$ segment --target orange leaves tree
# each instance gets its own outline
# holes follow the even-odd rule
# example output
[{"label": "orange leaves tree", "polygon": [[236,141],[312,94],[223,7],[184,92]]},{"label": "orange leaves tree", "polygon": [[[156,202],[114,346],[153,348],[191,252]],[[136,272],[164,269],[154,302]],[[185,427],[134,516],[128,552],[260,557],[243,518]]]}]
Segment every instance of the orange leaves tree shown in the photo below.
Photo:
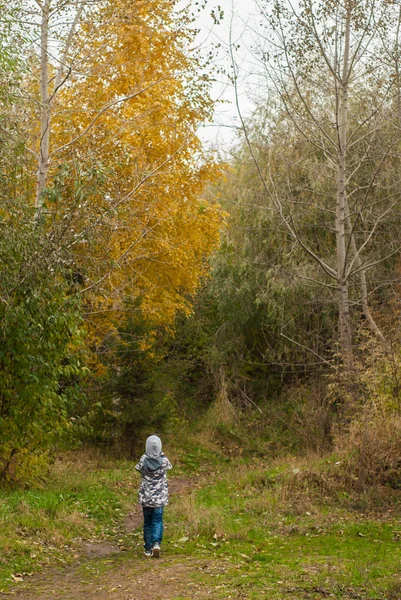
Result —
[{"label": "orange leaves tree", "polygon": [[[75,209],[71,247],[79,268],[85,273],[84,290],[89,293],[104,332],[113,326],[113,319],[118,318],[126,295],[142,298],[142,311],[156,324],[171,323],[177,310],[188,310],[188,297],[195,292],[207,268],[206,259],[217,243],[220,218],[219,211],[201,198],[206,183],[217,176],[217,168],[211,157],[205,156],[197,136],[197,128],[211,115],[212,103],[209,93],[208,65],[196,52],[189,50],[197,31],[191,25],[193,18],[188,10],[178,11],[170,0],[122,1],[103,4],[85,14],[75,47],[74,63],[78,65],[59,93],[52,129],[51,154],[54,168],[62,164],[64,197],[77,198],[73,191],[79,179],[82,199]],[[72,209],[67,200],[60,213]],[[97,185],[91,185],[95,172]]]}]

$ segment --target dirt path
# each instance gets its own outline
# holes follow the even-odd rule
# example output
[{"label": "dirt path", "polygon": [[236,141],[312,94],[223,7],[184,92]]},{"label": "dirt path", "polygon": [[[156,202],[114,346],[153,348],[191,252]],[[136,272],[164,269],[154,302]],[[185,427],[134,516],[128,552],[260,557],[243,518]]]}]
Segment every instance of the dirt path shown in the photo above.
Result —
[{"label": "dirt path", "polygon": [[[0,599],[11,598],[18,600],[104,600],[111,598],[115,600],[172,600],[177,599],[184,600],[212,598],[212,592],[204,584],[200,584],[193,580],[197,573],[208,571],[212,566],[209,561],[203,561],[189,556],[185,557],[173,555],[169,555],[167,550],[158,560],[143,557],[142,549],[132,552],[123,552],[118,546],[110,542],[84,543],[78,551],[75,563],[61,570],[50,569],[18,584],[17,588],[6,594],[0,592]],[[132,533],[142,525],[142,515],[140,506],[135,506],[124,522],[125,533]],[[191,479],[173,479],[170,483],[170,491],[173,495],[191,487]]]},{"label": "dirt path", "polygon": [[175,557],[163,557],[158,560],[146,559],[138,556],[121,562],[117,560],[109,560],[107,564],[102,564],[102,560],[96,559],[95,564],[90,565],[86,564],[67,569],[63,572],[55,572],[36,577],[24,587],[9,594],[1,594],[0,598],[14,598],[21,600],[107,600],[111,598],[115,600],[173,600],[178,598],[183,599],[203,599],[212,597],[210,590],[201,585],[191,581],[191,576],[208,567],[204,562],[188,557],[184,559]]},{"label": "dirt path", "polygon": [[[84,542],[78,551],[78,555],[91,558],[108,558],[113,555],[122,552],[118,545],[115,545],[108,541],[104,542],[100,541],[95,543],[89,542]],[[133,506],[132,510],[125,518],[123,524],[123,534],[131,534],[136,530],[142,526],[143,521],[142,510],[140,506],[137,504]],[[182,490],[189,489],[193,486],[192,480],[188,478],[182,478],[169,480],[169,492],[171,496],[180,493]]]}]

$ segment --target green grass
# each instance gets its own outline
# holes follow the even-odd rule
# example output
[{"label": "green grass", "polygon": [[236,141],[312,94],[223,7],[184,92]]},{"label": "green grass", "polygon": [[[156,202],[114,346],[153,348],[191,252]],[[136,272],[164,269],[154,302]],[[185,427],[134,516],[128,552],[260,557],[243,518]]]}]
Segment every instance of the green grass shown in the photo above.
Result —
[{"label": "green grass", "polygon": [[82,539],[107,538],[117,534],[124,514],[135,501],[137,484],[132,462],[124,461],[102,461],[89,455],[69,455],[54,467],[48,481],[42,486],[28,490],[21,489],[0,491],[0,589],[7,589],[16,577],[43,569],[50,564],[66,563],[71,561]]},{"label": "green grass", "polygon": [[[84,540],[96,541],[109,540],[124,550],[137,546],[141,534],[125,535],[122,525],[123,519],[136,503],[140,477],[134,468],[135,462],[131,460],[118,460],[92,450],[87,452],[67,453],[52,468],[49,478],[41,485],[31,489],[0,490],[0,591],[7,591],[20,576],[26,577],[49,566],[64,565],[74,561],[80,546]],[[217,454],[198,445],[190,444],[188,453],[185,449],[180,456],[177,450],[171,449],[170,457],[174,465],[174,475],[180,477],[201,477],[206,469],[210,470],[220,459]]]},{"label": "green grass", "polygon": [[[202,560],[192,577],[194,582],[208,587],[214,600],[221,598],[318,600],[325,597],[361,600],[399,600],[401,596],[401,528],[399,524],[400,505],[397,494],[388,506],[370,503],[369,496],[358,496],[329,481],[330,472],[337,473],[330,458],[296,468],[292,459],[266,468],[265,461],[237,458],[229,460],[200,446],[192,446],[179,457],[177,451],[168,453],[175,467],[172,476],[193,477],[196,486],[174,496],[166,512],[164,556],[173,560],[187,559],[189,555]],[[48,482],[37,489],[0,492],[0,589],[9,590],[16,575],[45,569],[48,565],[67,564],[72,560],[82,540],[111,540],[130,551],[105,560],[82,561],[81,576],[91,578],[93,569],[100,576],[119,561],[134,560],[141,548],[141,531],[126,536],[122,531],[122,519],[136,501],[139,478],[132,461],[115,461],[88,455],[69,455],[56,465]],[[325,484],[320,486],[319,468]]]},{"label": "green grass", "polygon": [[247,466],[237,462],[218,476],[218,480],[180,499],[167,514],[173,537],[170,545],[173,552],[187,552],[212,559],[224,568],[220,571],[198,575],[199,580],[215,582],[214,598],[320,598],[324,597],[376,599],[401,598],[401,547],[399,521],[389,513],[363,514],[338,503],[338,498],[329,498],[320,504],[312,494],[309,498],[302,487],[303,498],[298,497],[295,505],[288,499],[286,478],[280,476],[286,468],[267,470],[258,465]]}]

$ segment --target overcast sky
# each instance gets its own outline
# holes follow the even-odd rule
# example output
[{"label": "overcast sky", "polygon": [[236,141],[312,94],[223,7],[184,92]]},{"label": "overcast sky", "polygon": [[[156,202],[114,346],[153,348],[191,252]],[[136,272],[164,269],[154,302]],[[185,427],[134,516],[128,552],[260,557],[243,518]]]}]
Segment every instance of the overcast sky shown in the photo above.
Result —
[{"label": "overcast sky", "polygon": [[[232,41],[241,46],[236,53],[236,59],[241,66],[239,90],[240,102],[242,112],[246,114],[251,108],[251,102],[248,95],[252,80],[252,72],[257,71],[253,64],[252,49],[252,25],[256,12],[255,0],[212,0],[202,12],[199,21],[198,26],[201,30],[199,41],[207,51],[220,42],[221,46],[216,52],[216,64],[223,67],[228,71],[231,65],[229,48],[230,32]],[[224,151],[234,142],[236,127],[240,124],[235,103],[235,96],[234,89],[226,75],[222,74],[217,76],[218,81],[214,84],[212,92],[213,98],[218,101],[216,107],[214,121],[201,129],[200,136],[206,146],[217,146]],[[224,12],[224,17],[218,25],[214,24],[213,20],[210,14],[213,9],[217,11],[218,4]]]}]

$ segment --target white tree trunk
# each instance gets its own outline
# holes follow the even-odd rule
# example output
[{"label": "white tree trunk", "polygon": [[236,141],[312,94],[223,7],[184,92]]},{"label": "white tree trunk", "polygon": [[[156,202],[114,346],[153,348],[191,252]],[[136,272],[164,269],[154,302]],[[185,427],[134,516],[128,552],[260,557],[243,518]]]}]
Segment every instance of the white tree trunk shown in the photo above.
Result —
[{"label": "white tree trunk", "polygon": [[39,160],[37,176],[37,186],[35,206],[35,221],[39,221],[41,217],[44,199],[43,195],[47,184],[47,180],[49,161],[50,127],[50,117],[49,80],[48,40],[49,32],[50,0],[45,0],[42,11],[41,34],[40,82],[41,120],[41,131],[39,153]]},{"label": "white tree trunk", "polygon": [[355,264],[358,269],[359,267],[359,273],[362,309],[366,320],[372,331],[383,344],[386,344],[386,339],[380,328],[377,324],[370,310],[368,300],[368,288],[365,270],[362,267],[362,261],[359,255],[355,239],[355,236],[352,229],[352,224],[349,212],[349,208],[346,203],[346,216],[347,226],[350,237],[350,245],[353,255],[355,257]]},{"label": "white tree trunk", "polygon": [[349,8],[346,15],[344,48],[341,78],[339,84],[339,93],[337,114],[338,124],[338,158],[337,181],[337,195],[335,225],[337,261],[338,302],[339,316],[340,341],[342,358],[347,368],[352,368],[353,363],[352,330],[350,310],[348,276],[346,267],[347,257],[346,225],[347,217],[346,207],[347,203],[346,179],[347,175],[346,165],[347,145],[348,111],[349,67],[350,37],[350,25],[351,17]]}]

